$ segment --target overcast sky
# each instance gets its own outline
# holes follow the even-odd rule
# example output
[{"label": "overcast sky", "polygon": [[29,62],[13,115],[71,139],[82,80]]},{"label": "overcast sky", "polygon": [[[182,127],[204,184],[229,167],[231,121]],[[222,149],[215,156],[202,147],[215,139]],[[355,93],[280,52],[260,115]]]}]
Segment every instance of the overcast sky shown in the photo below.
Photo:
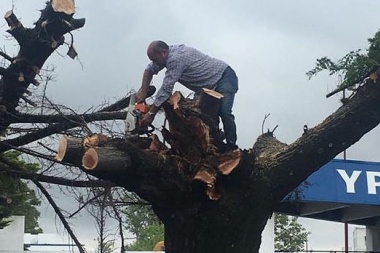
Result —
[{"label": "overcast sky", "polygon": [[[151,41],[159,39],[171,44],[186,44],[227,62],[237,72],[240,87],[234,107],[238,132],[238,145],[242,148],[250,148],[261,131],[264,115],[271,113],[265,124],[265,130],[279,126],[275,133],[278,139],[289,144],[301,136],[304,123],[312,128],[339,107],[339,95],[326,99],[325,95],[335,87],[337,79],[324,74],[309,81],[304,73],[314,67],[316,59],[325,56],[337,59],[354,49],[364,48],[368,46],[367,38],[371,38],[380,27],[378,12],[380,2],[372,0],[286,0],[236,0],[232,1],[222,0],[107,0],[77,0],[77,18],[86,17],[86,26],[73,34],[80,61],[66,57],[67,47],[63,46],[47,62],[56,66],[56,80],[48,88],[49,95],[57,102],[82,111],[106,101],[115,101],[131,90],[139,88],[143,71],[147,63],[146,48]],[[343,245],[343,224],[309,221],[302,221],[311,232],[309,248],[318,249],[340,249]],[[30,27],[39,17],[38,10],[44,8],[44,0],[1,0],[0,12],[4,13],[12,8],[25,26]],[[375,129],[348,151],[348,159],[379,161],[379,129]],[[1,35],[0,42],[11,55],[16,52],[15,42],[7,40]],[[5,35],[6,23],[3,19],[0,23],[1,33]],[[159,86],[162,75],[155,78],[153,84]]]}]

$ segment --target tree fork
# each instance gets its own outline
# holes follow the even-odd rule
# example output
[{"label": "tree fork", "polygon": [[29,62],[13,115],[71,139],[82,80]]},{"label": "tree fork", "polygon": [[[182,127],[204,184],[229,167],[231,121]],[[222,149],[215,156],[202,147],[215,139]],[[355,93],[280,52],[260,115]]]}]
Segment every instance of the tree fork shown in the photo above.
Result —
[{"label": "tree fork", "polygon": [[[34,28],[30,29],[24,27],[13,12],[9,11],[5,14],[5,18],[10,28],[8,31],[17,41],[20,45],[20,49],[18,54],[7,68],[3,76],[0,81],[0,104],[4,109],[0,114],[1,121],[0,124],[0,132],[3,132],[9,125],[8,119],[10,114],[14,113],[20,100],[30,84],[31,83],[37,83],[34,81],[36,76],[46,60],[56,49],[60,45],[64,43],[64,35],[69,32],[84,26],[86,19],[75,19],[72,17],[74,13],[74,0],[53,0],[47,3],[46,8],[42,11],[39,19],[36,23]],[[57,46],[52,46],[55,42]]]}]

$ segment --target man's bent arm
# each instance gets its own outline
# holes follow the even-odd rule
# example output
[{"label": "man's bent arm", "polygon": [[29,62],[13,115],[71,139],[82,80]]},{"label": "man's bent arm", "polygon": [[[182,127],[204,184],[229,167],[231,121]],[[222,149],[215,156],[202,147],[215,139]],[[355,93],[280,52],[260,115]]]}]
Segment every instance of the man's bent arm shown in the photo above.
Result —
[{"label": "man's bent arm", "polygon": [[136,101],[139,102],[143,102],[145,99],[147,95],[148,88],[153,78],[153,74],[148,70],[146,69],[143,74],[142,83],[142,84],[139,90],[136,94]]}]

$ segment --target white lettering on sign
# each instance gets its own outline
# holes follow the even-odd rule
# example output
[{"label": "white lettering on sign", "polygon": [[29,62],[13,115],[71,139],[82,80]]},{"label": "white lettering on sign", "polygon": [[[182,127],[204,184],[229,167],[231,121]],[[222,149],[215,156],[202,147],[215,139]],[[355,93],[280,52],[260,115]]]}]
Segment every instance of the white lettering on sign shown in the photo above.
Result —
[{"label": "white lettering on sign", "polygon": [[349,177],[346,171],[341,169],[339,169],[337,170],[340,175],[344,181],[346,185],[346,189],[347,193],[355,193],[355,183],[361,173],[361,171],[354,170],[350,178],[350,175]]},{"label": "white lettering on sign", "polygon": [[[367,171],[367,178],[368,194],[377,194],[377,192],[376,187],[380,186],[380,172],[374,171]],[[378,179],[376,182],[376,178],[378,178]]]}]

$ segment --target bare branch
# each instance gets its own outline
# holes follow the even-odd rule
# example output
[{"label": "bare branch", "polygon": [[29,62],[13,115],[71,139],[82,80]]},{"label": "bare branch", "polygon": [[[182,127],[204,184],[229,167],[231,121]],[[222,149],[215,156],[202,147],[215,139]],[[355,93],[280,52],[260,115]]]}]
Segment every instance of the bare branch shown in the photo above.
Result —
[{"label": "bare branch", "polygon": [[264,117],[262,124],[262,134],[264,134],[264,127],[266,119],[270,116],[270,114],[266,114]]},{"label": "bare branch", "polygon": [[7,54],[0,50],[0,56],[1,56],[7,60],[11,62],[13,61],[13,58],[8,55]]},{"label": "bare branch", "polygon": [[[36,131],[32,133],[21,136],[13,139],[0,142],[0,152],[4,152],[19,146],[25,145],[51,135],[56,134],[69,129],[80,126],[82,122],[67,121],[65,122],[52,124],[45,128]],[[114,110],[120,110],[128,106],[130,97],[126,97],[118,101],[113,104],[98,111],[98,113],[103,113],[110,112]],[[154,86],[150,86],[148,96],[151,96],[155,90]],[[86,121],[88,123],[97,120],[101,120],[95,116],[93,120],[90,116]],[[122,117],[120,116],[124,114],[119,114],[118,117]],[[106,117],[105,114],[101,116]]]},{"label": "bare branch", "polygon": [[123,221],[119,212],[119,211],[113,203],[113,199],[112,194],[108,194],[108,197],[111,203],[112,203],[111,206],[113,210],[115,215],[118,222],[119,228],[119,232],[121,240],[121,252],[125,252],[126,248],[125,247],[124,241],[123,228]]},{"label": "bare branch", "polygon": [[104,191],[96,195],[92,198],[87,201],[76,211],[69,216],[69,218],[71,218],[81,211],[81,210],[94,200],[98,198],[106,193],[106,191]]},{"label": "bare branch", "polygon": [[62,213],[59,208],[54,201],[50,195],[47,191],[38,180],[33,180],[33,181],[36,185],[41,191],[45,196],[56,213],[60,219],[68,233],[69,233],[71,237],[74,241],[77,246],[80,253],[85,253],[85,251],[70,227]]}]

